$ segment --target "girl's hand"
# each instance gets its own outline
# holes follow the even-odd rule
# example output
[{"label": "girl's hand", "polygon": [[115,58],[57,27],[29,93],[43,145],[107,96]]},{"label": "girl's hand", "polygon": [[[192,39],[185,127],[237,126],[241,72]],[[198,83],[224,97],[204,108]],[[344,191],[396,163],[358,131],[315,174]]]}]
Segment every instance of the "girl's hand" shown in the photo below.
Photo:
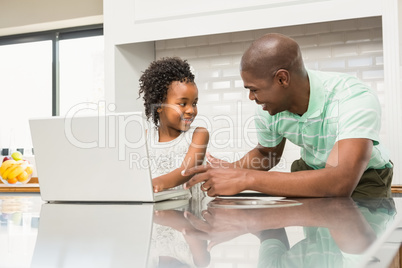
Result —
[{"label": "girl's hand", "polygon": [[153,190],[155,193],[160,192],[164,190],[165,190],[165,186],[162,179],[159,177],[155,178],[152,181],[153,186]]}]

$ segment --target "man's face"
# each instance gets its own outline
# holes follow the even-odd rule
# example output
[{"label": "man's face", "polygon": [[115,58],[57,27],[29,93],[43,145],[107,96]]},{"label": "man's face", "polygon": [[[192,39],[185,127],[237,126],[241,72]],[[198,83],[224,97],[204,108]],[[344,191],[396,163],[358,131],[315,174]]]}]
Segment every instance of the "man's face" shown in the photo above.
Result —
[{"label": "man's face", "polygon": [[241,75],[245,88],[249,90],[249,99],[256,102],[258,105],[262,105],[263,110],[267,111],[270,115],[274,115],[280,112],[284,111],[288,109],[290,104],[290,96],[286,95],[287,91],[277,83],[275,76],[271,77],[262,78],[255,76],[252,72],[248,71],[241,71]]}]

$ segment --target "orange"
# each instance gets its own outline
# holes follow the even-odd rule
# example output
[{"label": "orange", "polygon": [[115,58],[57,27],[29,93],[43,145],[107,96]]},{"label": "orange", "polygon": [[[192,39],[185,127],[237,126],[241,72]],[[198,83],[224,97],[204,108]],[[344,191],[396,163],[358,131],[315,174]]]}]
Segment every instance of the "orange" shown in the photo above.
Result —
[{"label": "orange", "polygon": [[29,176],[27,172],[25,171],[21,173],[17,176],[17,180],[21,182],[23,182],[27,180]]},{"label": "orange", "polygon": [[17,178],[11,178],[13,179],[8,179],[7,183],[8,182],[10,184],[14,184],[18,181]]}]

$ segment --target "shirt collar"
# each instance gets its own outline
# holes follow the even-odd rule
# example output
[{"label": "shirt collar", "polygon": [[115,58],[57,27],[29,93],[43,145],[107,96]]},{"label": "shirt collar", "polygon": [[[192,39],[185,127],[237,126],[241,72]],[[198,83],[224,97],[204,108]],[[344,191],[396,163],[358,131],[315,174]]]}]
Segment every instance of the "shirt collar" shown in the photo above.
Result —
[{"label": "shirt collar", "polygon": [[323,111],[323,109],[325,101],[325,95],[324,90],[325,88],[321,81],[317,76],[314,71],[307,70],[309,79],[310,88],[310,92],[308,108],[306,112],[301,116],[301,120],[302,119],[314,118],[320,116]]}]

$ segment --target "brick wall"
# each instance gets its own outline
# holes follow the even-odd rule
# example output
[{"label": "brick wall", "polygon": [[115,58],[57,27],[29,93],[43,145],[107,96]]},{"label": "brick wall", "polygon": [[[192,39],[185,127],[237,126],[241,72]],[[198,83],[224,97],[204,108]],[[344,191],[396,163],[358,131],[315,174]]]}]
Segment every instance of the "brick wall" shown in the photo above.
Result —
[{"label": "brick wall", "polygon": [[[156,42],[156,58],[167,56],[178,56],[188,60],[194,69],[199,90],[199,114],[195,123],[209,128],[211,140],[209,146],[209,151],[220,157],[230,160],[237,159],[250,149],[254,147],[257,142],[255,133],[244,133],[245,127],[253,128],[252,118],[256,104],[248,99],[248,91],[244,88],[239,72],[239,64],[241,56],[253,40],[269,32],[275,32],[287,35],[295,39],[301,47],[305,63],[307,68],[326,71],[334,71],[345,72],[355,75],[373,88],[377,90],[381,104],[384,105],[382,26],[380,17],[366,18],[277,28],[204,36],[166,40]],[[282,170],[289,170],[291,162],[299,156],[299,149],[288,141],[282,161],[277,167]],[[380,135],[385,135],[384,130]],[[387,123],[383,120],[383,126]]]}]

